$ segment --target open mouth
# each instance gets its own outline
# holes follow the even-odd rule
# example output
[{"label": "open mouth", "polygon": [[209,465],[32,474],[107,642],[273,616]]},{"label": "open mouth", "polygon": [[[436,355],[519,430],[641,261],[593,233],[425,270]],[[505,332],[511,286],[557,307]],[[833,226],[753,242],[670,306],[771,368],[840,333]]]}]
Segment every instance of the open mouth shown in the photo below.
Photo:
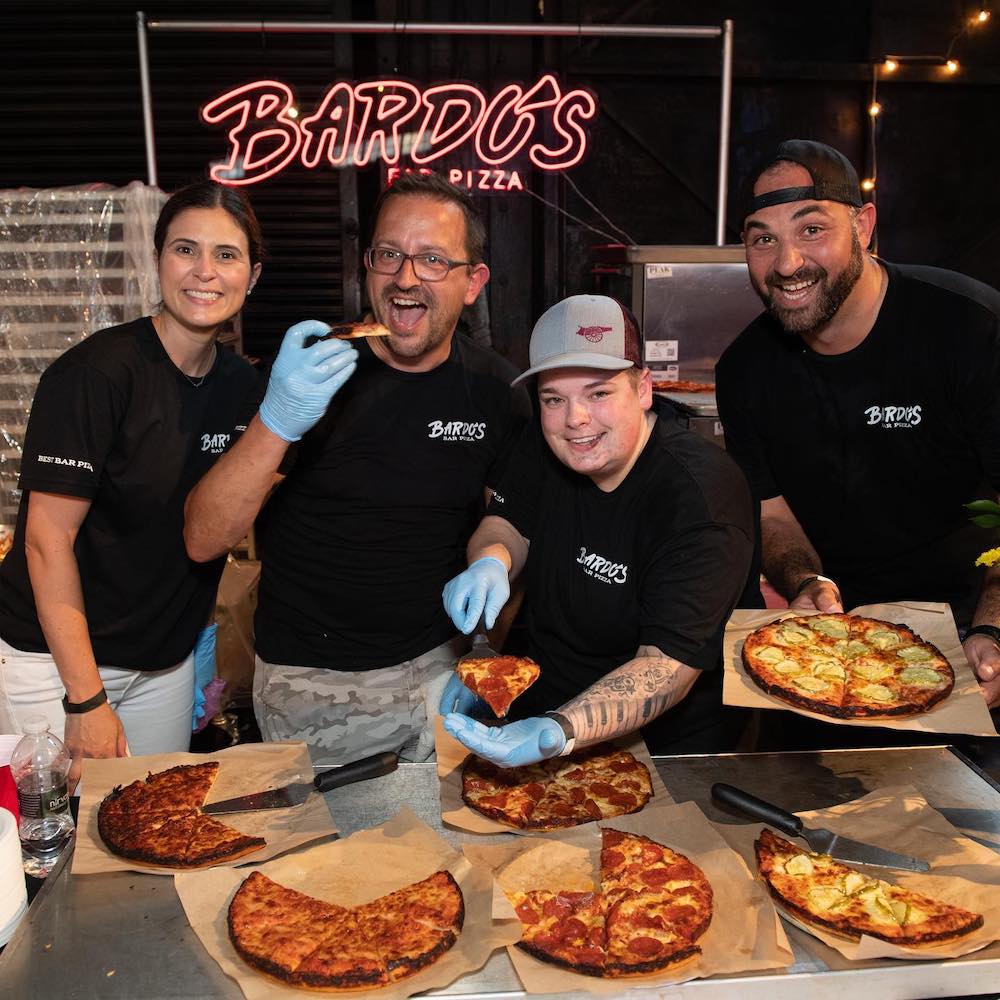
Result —
[{"label": "open mouth", "polygon": [[599,442],[605,437],[605,431],[599,434],[573,439],[565,439],[573,452],[586,453],[594,449]]},{"label": "open mouth", "polygon": [[821,275],[810,275],[791,281],[782,281],[773,277],[767,282],[772,295],[785,304],[792,305],[804,302],[810,295],[814,287],[818,285]]},{"label": "open mouth", "polygon": [[185,296],[197,302],[206,303],[210,303],[215,301],[222,297],[222,293],[215,291],[209,291],[190,289],[185,289],[183,292]]},{"label": "open mouth", "polygon": [[394,333],[407,332],[412,331],[419,323],[427,311],[427,305],[417,300],[407,296],[395,295],[388,298],[389,314],[387,324]]}]

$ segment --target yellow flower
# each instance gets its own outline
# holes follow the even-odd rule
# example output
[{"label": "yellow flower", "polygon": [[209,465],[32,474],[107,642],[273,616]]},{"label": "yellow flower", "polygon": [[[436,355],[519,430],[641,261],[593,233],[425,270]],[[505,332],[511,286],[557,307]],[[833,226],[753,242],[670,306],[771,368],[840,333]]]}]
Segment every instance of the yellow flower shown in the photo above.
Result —
[{"label": "yellow flower", "polygon": [[980,566],[992,567],[1000,563],[1000,546],[983,552],[976,560],[975,565]]}]

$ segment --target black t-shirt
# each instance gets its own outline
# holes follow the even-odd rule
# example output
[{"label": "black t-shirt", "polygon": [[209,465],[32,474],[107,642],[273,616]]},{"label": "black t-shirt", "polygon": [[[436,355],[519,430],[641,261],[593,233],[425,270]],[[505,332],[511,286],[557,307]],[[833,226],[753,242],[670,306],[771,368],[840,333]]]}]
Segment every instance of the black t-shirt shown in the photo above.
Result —
[{"label": "black t-shirt", "polygon": [[255,621],[257,653],[268,662],[356,671],[384,667],[418,656],[455,635],[440,597],[445,583],[465,566],[464,548],[483,511],[485,486],[494,485],[501,461],[530,408],[525,392],[509,388],[516,371],[497,354],[456,335],[448,360],[427,373],[406,373],[391,368],[376,357],[367,342],[360,342],[358,369],[336,395],[322,420],[289,453],[280,471],[288,473],[268,507],[259,603]]},{"label": "black t-shirt", "polygon": [[34,490],[89,499],[92,504],[79,530],[74,549],[80,572],[89,631],[98,664],[141,670],[161,669],[179,662],[190,652],[213,607],[223,559],[200,565],[187,558],[183,538],[183,509],[186,496],[238,433],[237,419],[257,378],[246,361],[218,348],[215,365],[197,387],[171,362],[148,317],[97,332],[59,357],[42,375],[33,403],[24,444],[19,485],[23,493],[13,545],[0,570],[0,635],[16,648],[36,652],[48,651],[37,616],[25,559],[24,539],[29,493]]},{"label": "black t-shirt", "polygon": [[[588,478],[565,467],[553,456],[536,426],[527,431],[487,511],[508,520],[529,542],[525,596],[530,653],[543,668],[539,679],[514,705],[518,718],[557,708],[636,655],[639,645],[651,645],[691,667],[710,672],[719,666],[724,625],[734,606],[759,603],[756,576],[751,570],[754,547],[754,519],[751,496],[743,475],[724,451],[661,414],[644,449],[623,482],[611,492],[602,491]],[[720,708],[718,697],[703,709],[717,715]],[[672,717],[686,707],[684,702],[667,715]]]},{"label": "black t-shirt", "polygon": [[1000,488],[1000,295],[956,273],[884,264],[890,281],[875,325],[862,344],[842,355],[824,356],[811,351],[797,335],[786,334],[769,315],[756,319],[722,356],[717,367],[718,402],[728,449],[742,466],[758,499],[783,496],[820,555],[824,569],[839,584],[847,607],[873,602],[910,599],[950,602],[960,625],[969,621],[978,596],[982,572],[973,567],[976,555],[989,545],[989,536],[969,522],[964,504]]}]

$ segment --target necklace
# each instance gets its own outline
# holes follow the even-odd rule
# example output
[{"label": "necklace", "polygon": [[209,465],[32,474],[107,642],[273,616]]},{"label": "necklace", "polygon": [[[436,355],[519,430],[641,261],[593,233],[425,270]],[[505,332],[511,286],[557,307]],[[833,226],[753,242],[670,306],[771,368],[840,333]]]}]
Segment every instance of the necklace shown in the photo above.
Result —
[{"label": "necklace", "polygon": [[179,369],[178,369],[191,386],[197,388],[201,386],[207,377],[207,373],[197,378],[193,378],[186,373]]}]

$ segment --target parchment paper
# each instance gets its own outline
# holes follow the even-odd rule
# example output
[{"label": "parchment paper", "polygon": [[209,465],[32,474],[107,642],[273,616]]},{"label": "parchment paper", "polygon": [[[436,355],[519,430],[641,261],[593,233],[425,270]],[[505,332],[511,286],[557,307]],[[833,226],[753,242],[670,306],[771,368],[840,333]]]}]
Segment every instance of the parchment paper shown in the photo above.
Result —
[{"label": "parchment paper", "polygon": [[465,907],[464,927],[454,947],[431,966],[404,981],[374,990],[335,992],[338,997],[377,997],[381,1000],[399,1000],[425,990],[445,987],[463,975],[479,969],[493,951],[519,938],[519,920],[495,921],[491,915],[493,877],[487,869],[470,863],[406,807],[382,827],[358,832],[346,839],[320,845],[252,868],[180,873],[174,883],[189,921],[205,948],[226,974],[236,980],[248,1000],[283,998],[301,1000],[311,992],[283,985],[253,970],[237,955],[229,940],[226,920],[230,899],[253,869],[290,888],[344,906],[357,906],[424,878],[441,869],[448,869],[462,888]]},{"label": "parchment paper", "polygon": [[[539,831],[529,831],[510,827],[492,820],[469,808],[464,804],[461,794],[461,766],[470,751],[444,729],[440,716],[435,723],[435,744],[443,821],[451,826],[471,832],[485,834],[512,833],[524,835],[539,835]],[[659,776],[641,736],[637,733],[630,737],[612,741],[614,745],[629,751],[645,765],[650,774],[653,795],[642,811],[659,808],[674,802]]]},{"label": "parchment paper", "polygon": [[[714,891],[712,924],[698,942],[703,954],[673,969],[647,976],[604,979],[578,974],[541,961],[510,944],[507,951],[527,993],[586,992],[613,997],[637,987],[657,987],[712,975],[787,967],[794,959],[783,929],[766,890],[691,801],[636,814],[601,821],[600,826],[645,835],[686,855],[703,870]],[[534,888],[588,890],[599,886],[600,829],[595,824],[571,830],[560,840],[532,838],[501,845],[465,845],[463,849],[469,859],[492,867],[496,873],[493,917],[509,917],[515,914],[503,891]]]},{"label": "parchment paper", "polygon": [[[854,865],[858,871],[984,915],[984,927],[954,942],[929,947],[907,948],[864,935],[858,944],[811,927],[803,929],[850,960],[885,958],[925,960],[954,957],[976,951],[1000,938],[1000,855],[964,836],[927,802],[913,786],[894,786],[873,791],[863,798],[826,809],[798,813],[807,827],[829,829],[844,836],[926,860],[931,866],[929,873],[916,873]],[[762,823],[740,826],[716,824],[716,829],[756,872],[753,844],[763,827]],[[784,837],[808,850],[804,840]],[[991,946],[991,955],[1000,956],[1000,945]]]},{"label": "parchment paper", "polygon": [[[128,870],[172,876],[176,869],[154,867],[113,855],[104,844],[98,833],[97,815],[100,802],[115,785],[124,785],[179,764],[194,764],[217,761],[221,767],[207,798],[209,803],[302,781],[311,782],[314,775],[306,743],[294,742],[239,745],[211,754],[176,753],[135,757],[84,760],[76,846],[72,866],[73,875]],[[310,841],[336,833],[336,827],[321,795],[313,795],[298,807],[226,814],[214,818],[247,834],[264,837],[267,843],[260,851],[229,861],[220,861],[218,866],[229,867],[259,862]]]},{"label": "parchment paper", "polygon": [[764,693],[745,672],[741,657],[743,642],[752,631],[766,624],[794,616],[806,616],[819,613],[799,609],[767,610],[735,610],[727,625],[724,640],[723,704],[743,707],[784,710],[829,723],[940,733],[997,736],[996,731],[972,670],[964,654],[950,607],[946,604],[903,602],[863,606],[853,609],[849,613],[910,627],[925,640],[934,644],[949,661],[955,673],[955,684],[950,696],[926,713],[912,717],[868,719],[839,719],[798,708]]}]

